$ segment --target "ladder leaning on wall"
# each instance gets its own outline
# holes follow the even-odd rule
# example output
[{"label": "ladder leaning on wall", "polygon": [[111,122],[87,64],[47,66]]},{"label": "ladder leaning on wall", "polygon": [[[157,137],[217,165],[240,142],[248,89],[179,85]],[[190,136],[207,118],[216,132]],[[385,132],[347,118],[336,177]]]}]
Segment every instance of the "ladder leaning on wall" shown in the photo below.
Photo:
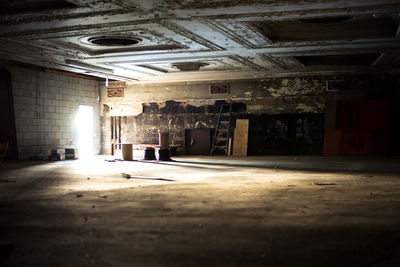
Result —
[{"label": "ladder leaning on wall", "polygon": [[222,104],[220,108],[214,136],[210,152],[210,155],[213,155],[215,151],[219,149],[223,149],[225,153],[226,156],[229,156],[230,149],[229,148],[229,140],[231,136],[230,130],[232,113],[232,104]]}]

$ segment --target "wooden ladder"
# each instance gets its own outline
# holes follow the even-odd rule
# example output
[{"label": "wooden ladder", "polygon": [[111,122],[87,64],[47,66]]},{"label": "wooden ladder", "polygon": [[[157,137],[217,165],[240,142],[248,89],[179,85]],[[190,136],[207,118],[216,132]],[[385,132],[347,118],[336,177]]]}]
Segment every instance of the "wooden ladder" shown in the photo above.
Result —
[{"label": "wooden ladder", "polygon": [[225,153],[226,156],[228,156],[229,150],[229,145],[230,131],[232,112],[232,104],[222,104],[220,108],[220,110],[213,140],[210,152],[210,155],[213,155],[215,151],[219,149],[223,149]]}]

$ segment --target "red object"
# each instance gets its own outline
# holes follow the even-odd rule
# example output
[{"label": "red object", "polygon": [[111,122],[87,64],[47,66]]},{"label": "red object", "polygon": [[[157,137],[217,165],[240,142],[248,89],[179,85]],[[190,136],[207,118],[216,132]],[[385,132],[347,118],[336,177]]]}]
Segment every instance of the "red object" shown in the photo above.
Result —
[{"label": "red object", "polygon": [[[331,104],[327,107],[332,109],[325,112],[330,112],[329,115],[337,121],[329,121],[329,127],[325,130],[324,149],[324,155],[356,155],[381,156],[386,155],[387,149],[387,139],[386,135],[387,121],[387,105],[385,100],[340,100],[336,102],[336,106]],[[333,130],[332,126],[337,126]],[[334,115],[330,114],[334,111]]]},{"label": "red object", "polygon": [[382,156],[386,155],[387,149],[387,139],[385,131],[354,130],[335,130],[331,131],[325,131],[324,148],[324,155],[338,155],[361,156],[363,155],[368,156]]},{"label": "red object", "polygon": [[372,130],[386,130],[387,126],[387,105],[386,101],[382,100],[341,100],[337,101],[336,116],[336,129],[349,129]]},{"label": "red object", "polygon": [[359,121],[358,128],[365,130],[382,131],[386,131],[387,125],[387,105],[386,101],[370,100],[365,100],[358,103],[359,115]]},{"label": "red object", "polygon": [[342,137],[342,131],[340,130],[327,130],[326,132],[325,130],[324,143],[324,155],[340,155],[340,148],[342,147],[341,143]]}]

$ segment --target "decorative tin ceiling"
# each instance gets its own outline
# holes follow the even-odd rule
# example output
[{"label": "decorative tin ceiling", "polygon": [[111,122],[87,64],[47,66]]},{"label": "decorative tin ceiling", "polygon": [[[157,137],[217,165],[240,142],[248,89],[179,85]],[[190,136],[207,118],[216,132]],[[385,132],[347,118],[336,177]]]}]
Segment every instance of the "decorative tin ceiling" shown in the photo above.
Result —
[{"label": "decorative tin ceiling", "polygon": [[274,75],[369,71],[399,71],[400,29],[400,0],[326,0],[312,1],[244,0],[232,1],[196,0],[20,0],[9,1],[0,0],[0,59],[4,61],[15,61],[50,68],[70,71],[95,76],[137,83],[204,81],[262,78]]}]

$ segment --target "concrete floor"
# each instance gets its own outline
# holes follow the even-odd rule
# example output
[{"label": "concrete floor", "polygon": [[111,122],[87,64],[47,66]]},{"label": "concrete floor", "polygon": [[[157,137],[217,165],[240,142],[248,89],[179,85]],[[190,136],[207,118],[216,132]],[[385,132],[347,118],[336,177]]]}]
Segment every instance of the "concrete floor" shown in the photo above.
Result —
[{"label": "concrete floor", "polygon": [[[177,157],[175,162],[105,162],[101,156],[89,161],[0,163],[0,265],[7,266],[400,266],[400,163],[398,159],[302,157],[251,157],[239,159],[220,157]],[[127,179],[122,177],[121,172],[137,177]]]}]

